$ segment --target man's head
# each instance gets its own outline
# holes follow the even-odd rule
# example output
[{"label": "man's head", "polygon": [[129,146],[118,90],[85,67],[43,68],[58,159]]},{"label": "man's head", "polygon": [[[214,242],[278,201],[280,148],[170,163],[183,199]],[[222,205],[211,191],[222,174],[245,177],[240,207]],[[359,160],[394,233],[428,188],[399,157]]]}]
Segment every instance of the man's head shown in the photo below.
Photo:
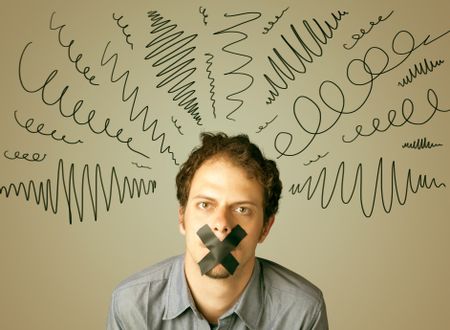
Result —
[{"label": "man's head", "polygon": [[275,215],[278,210],[278,205],[282,189],[282,184],[279,178],[279,172],[274,161],[266,159],[258,147],[254,144],[250,142],[247,135],[228,136],[223,133],[214,134],[210,133],[201,133],[202,144],[197,148],[192,151],[188,159],[181,167],[176,177],[177,197],[181,208],[185,207],[188,199],[192,180],[197,170],[208,160],[216,158],[223,158],[229,161],[236,166],[241,168],[246,172],[249,177],[254,178],[260,183],[263,189],[264,221],[266,223],[270,217]]}]

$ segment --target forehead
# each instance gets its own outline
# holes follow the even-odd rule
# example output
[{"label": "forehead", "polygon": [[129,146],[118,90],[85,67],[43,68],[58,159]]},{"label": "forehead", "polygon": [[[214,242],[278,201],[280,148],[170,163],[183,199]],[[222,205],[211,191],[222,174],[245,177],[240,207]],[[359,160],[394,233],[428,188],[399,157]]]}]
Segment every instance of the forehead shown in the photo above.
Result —
[{"label": "forehead", "polygon": [[193,177],[191,184],[189,195],[190,196],[200,193],[209,192],[213,194],[229,196],[235,195],[235,198],[242,198],[251,199],[262,203],[263,195],[263,189],[260,183],[249,173],[247,169],[237,165],[228,159],[222,158],[213,158],[206,161],[198,168]]}]

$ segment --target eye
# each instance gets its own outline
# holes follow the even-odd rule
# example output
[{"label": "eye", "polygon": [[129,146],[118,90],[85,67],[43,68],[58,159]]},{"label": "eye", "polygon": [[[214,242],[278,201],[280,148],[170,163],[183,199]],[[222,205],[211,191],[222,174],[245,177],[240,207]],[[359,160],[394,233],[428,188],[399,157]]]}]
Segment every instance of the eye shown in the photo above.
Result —
[{"label": "eye", "polygon": [[244,215],[246,215],[250,213],[250,209],[246,207],[240,206],[235,209],[237,213]]},{"label": "eye", "polygon": [[207,202],[201,201],[203,202],[199,202],[198,205],[198,207],[201,209],[206,209],[211,205]]}]

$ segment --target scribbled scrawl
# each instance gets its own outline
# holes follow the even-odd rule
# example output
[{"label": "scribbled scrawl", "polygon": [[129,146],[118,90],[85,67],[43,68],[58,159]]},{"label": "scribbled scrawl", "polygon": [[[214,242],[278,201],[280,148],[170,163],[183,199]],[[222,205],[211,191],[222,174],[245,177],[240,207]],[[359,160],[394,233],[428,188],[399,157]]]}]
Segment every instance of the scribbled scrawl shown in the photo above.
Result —
[{"label": "scribbled scrawl", "polygon": [[245,62],[237,67],[225,73],[224,75],[236,75],[241,78],[243,76],[248,78],[249,80],[248,84],[243,88],[226,96],[227,101],[238,102],[237,106],[230,112],[226,115],[226,119],[234,121],[237,120],[231,116],[241,108],[244,102],[241,98],[237,96],[246,91],[253,85],[254,77],[250,74],[241,70],[253,61],[253,56],[236,51],[232,46],[241,42],[247,39],[248,35],[244,32],[236,28],[258,19],[262,14],[258,12],[240,12],[242,13],[230,14],[224,14],[225,18],[244,17],[244,20],[239,22],[238,23],[214,33],[214,35],[232,34],[237,36],[238,38],[222,47],[222,51],[238,57],[244,58]]}]

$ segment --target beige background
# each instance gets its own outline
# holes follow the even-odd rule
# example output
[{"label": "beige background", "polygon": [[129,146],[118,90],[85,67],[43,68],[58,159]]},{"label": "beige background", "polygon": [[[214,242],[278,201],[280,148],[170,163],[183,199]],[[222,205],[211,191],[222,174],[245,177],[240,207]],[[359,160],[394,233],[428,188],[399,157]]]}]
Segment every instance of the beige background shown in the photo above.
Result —
[{"label": "beige background", "polygon": [[[179,163],[184,160],[203,130],[223,130],[229,133],[245,132],[261,146],[269,157],[277,159],[285,187],[279,215],[269,239],[259,248],[259,256],[269,257],[303,275],[323,289],[328,308],[330,328],[339,330],[420,329],[450,329],[449,302],[450,290],[449,157],[449,113],[437,112],[425,125],[406,124],[343,144],[342,136],[353,137],[356,124],[369,133],[373,118],[380,119],[380,128],[386,128],[389,110],[398,112],[394,124],[402,123],[402,102],[408,98],[415,104],[411,121],[422,122],[434,111],[426,97],[430,88],[439,96],[439,110],[450,109],[449,84],[449,5],[447,1],[314,2],[310,1],[202,1],[137,1],[132,4],[118,1],[37,2],[20,0],[2,1],[1,24],[2,54],[0,68],[1,111],[0,204],[0,246],[1,268],[0,329],[104,329],[111,291],[125,276],[183,250],[183,240],[177,229],[174,177],[178,169],[168,152],[160,152],[161,133]],[[150,34],[152,27],[146,12],[156,9],[161,16],[177,25],[174,31],[185,31],[177,40],[196,33],[197,37],[182,49],[195,47],[185,59],[194,58],[187,68],[197,68],[182,84],[192,81],[203,125],[199,127],[168,91],[183,79],[179,77],[156,89],[156,85],[165,79],[156,75],[175,58],[157,68],[151,65],[174,49],[169,47],[153,59],[143,60],[150,51],[144,46],[161,33]],[[293,104],[298,97],[308,97],[318,103],[324,130],[337,118],[319,98],[319,85],[327,79],[342,87],[347,112],[361,104],[370,88],[352,85],[345,74],[350,61],[362,58],[370,48],[366,69],[381,72],[388,56],[387,68],[401,65],[375,78],[369,97],[359,111],[343,115],[329,131],[316,137],[306,150],[291,157],[279,157],[287,136],[275,137],[282,131],[294,136],[288,153],[300,152],[311,136],[302,131],[293,114],[295,108],[300,122],[312,130],[319,116],[310,105]],[[319,35],[314,19],[325,29],[325,21],[334,24],[331,14],[346,10],[332,36],[306,67],[306,73],[295,73],[272,105],[266,105],[269,86],[263,75],[278,79],[268,60],[276,48],[289,64],[300,69],[300,63],[280,37],[284,35],[300,54],[307,55],[290,28],[291,24],[316,54],[319,50],[302,22],[306,20]],[[57,99],[65,85],[69,86],[62,103],[67,115],[80,98],[84,103],[77,117],[85,121],[91,108],[97,110],[92,125],[99,131],[109,117],[111,134],[123,128],[122,139],[133,138],[133,146],[150,156],[145,158],[106,134],[95,134],[87,127],[61,115],[57,105],[44,105],[40,92],[30,93],[22,89],[19,79],[19,60],[25,48],[21,69],[23,83],[31,90],[40,88],[53,70],[59,70],[42,97],[49,102]],[[121,188],[125,177],[156,181],[155,192],[119,202],[116,181],[112,183],[112,201],[108,212],[96,172],[96,163],[109,195],[111,170],[114,166]],[[53,26],[65,24],[60,37],[66,45],[73,39],[72,58],[82,53],[79,68],[89,66],[98,86],[91,85],[69,60],[67,49],[58,44],[58,33],[48,28],[53,11]],[[147,121],[159,120],[154,133],[142,131],[143,117],[130,122],[131,100],[122,102],[122,90],[128,95],[139,86],[135,112],[149,105]],[[23,182],[27,191],[31,182],[58,201],[57,213],[23,191],[6,196],[6,190]],[[33,117],[32,129],[43,123],[42,132],[58,131],[53,135],[84,143],[71,145],[40,134],[31,134],[17,124],[14,115],[23,123]],[[422,62],[444,60],[431,72],[420,74],[402,89],[397,83]],[[288,188],[312,178],[311,193],[325,167],[326,176],[309,199],[305,191],[292,196]],[[112,63],[100,65],[106,47],[105,59],[118,54],[113,81],[129,70],[128,81],[111,82]],[[420,149],[402,148],[403,144],[422,138],[442,146]],[[448,185],[408,190],[408,171],[413,188],[422,179]],[[340,106],[339,94],[329,86],[322,94],[336,107]],[[342,46],[362,29],[367,31],[350,51]],[[361,65],[352,67],[352,79],[368,79]],[[216,117],[214,119],[207,69],[213,79]],[[398,52],[417,47],[408,57],[392,52],[392,38],[401,31],[393,46]],[[98,213],[95,221],[90,192],[98,192]],[[227,94],[244,101],[231,120],[225,117],[240,104],[227,98]],[[111,15],[124,16],[120,22],[133,49]],[[43,161],[20,160],[28,153],[29,160],[35,152]],[[333,194],[328,206],[321,207],[321,193],[326,201]],[[208,66],[206,52],[215,55],[212,64]],[[345,164],[345,172],[336,178],[340,164]],[[207,25],[203,23],[200,5],[205,10]],[[361,176],[352,195],[356,173]],[[84,217],[80,222],[77,202]],[[181,126],[182,136],[171,120]],[[381,157],[382,161],[377,182],[377,169]],[[60,158],[65,166],[58,172]]]}]

